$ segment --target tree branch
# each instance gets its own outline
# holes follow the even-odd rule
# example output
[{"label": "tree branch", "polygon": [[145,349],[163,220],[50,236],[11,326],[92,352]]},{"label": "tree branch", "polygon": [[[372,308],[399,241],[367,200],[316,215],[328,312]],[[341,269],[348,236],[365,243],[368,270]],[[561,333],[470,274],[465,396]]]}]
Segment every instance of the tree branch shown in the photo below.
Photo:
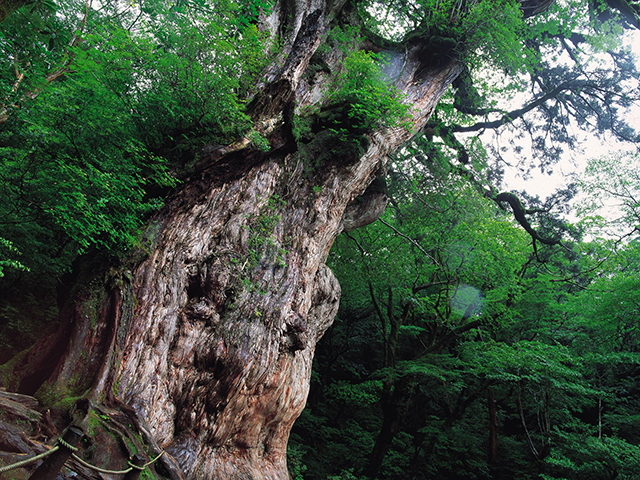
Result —
[{"label": "tree branch", "polygon": [[560,244],[560,239],[552,239],[541,237],[539,233],[532,227],[526,217],[527,212],[524,208],[519,198],[514,194],[510,192],[504,192],[494,197],[494,201],[499,202],[507,202],[511,206],[514,216],[518,222],[533,239],[547,245],[555,245]]},{"label": "tree branch", "polygon": [[422,252],[426,256],[431,259],[434,264],[439,266],[439,264],[433,256],[426,252],[422,246],[413,239],[404,234],[388,223],[381,218],[378,220],[385,225],[390,228],[397,234],[403,238],[407,240]]},{"label": "tree branch", "polygon": [[573,80],[569,80],[561,83],[552,90],[532,102],[524,107],[507,113],[497,120],[484,122],[479,122],[473,125],[467,126],[454,125],[450,127],[450,131],[457,133],[473,132],[488,129],[494,129],[511,122],[516,119],[521,117],[527,113],[542,105],[551,99],[555,98],[562,92],[590,85],[589,82]]}]

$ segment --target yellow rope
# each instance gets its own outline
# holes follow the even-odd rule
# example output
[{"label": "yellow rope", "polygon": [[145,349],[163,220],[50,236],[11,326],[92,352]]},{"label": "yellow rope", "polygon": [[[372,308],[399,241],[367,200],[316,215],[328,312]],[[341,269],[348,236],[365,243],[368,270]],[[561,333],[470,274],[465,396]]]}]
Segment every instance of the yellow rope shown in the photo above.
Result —
[{"label": "yellow rope", "polygon": [[135,465],[130,462],[129,461],[129,465],[135,468],[142,470],[155,462],[166,452],[162,451],[156,457],[151,460],[147,462],[142,466],[140,467]]},{"label": "yellow rope", "polygon": [[39,460],[44,458],[58,450],[60,447],[57,445],[47,451],[28,459],[23,460],[16,463],[0,467],[0,474],[14,469],[20,468],[31,463]]},{"label": "yellow rope", "polygon": [[72,457],[82,465],[90,469],[100,473],[111,474],[125,474],[133,470],[130,466],[128,469],[122,470],[117,470],[119,471],[113,470],[103,469],[90,464],[82,459],[74,453]]},{"label": "yellow rope", "polygon": [[72,445],[67,442],[61,437],[57,439],[57,443],[58,443],[73,452],[77,452],[79,449],[79,448]]},{"label": "yellow rope", "polygon": [[61,438],[58,438],[57,443],[59,443],[49,450],[33,457],[16,463],[0,467],[0,474],[15,469],[20,468],[31,463],[42,459],[55,452],[60,449],[60,444],[73,452],[72,457],[82,465],[92,470],[102,473],[115,475],[118,474],[125,474],[135,469],[142,470],[157,461],[165,452],[161,451],[156,457],[141,466],[128,462],[129,468],[120,471],[104,469],[95,466],[85,461],[74,453],[80,449],[71,445]]},{"label": "yellow rope", "polygon": [[70,455],[75,459],[76,459],[79,464],[97,472],[110,474],[111,475],[118,475],[131,472],[130,471],[134,469],[130,467],[125,470],[108,470],[104,468],[97,467],[86,462],[74,453]]},{"label": "yellow rope", "polygon": [[89,463],[82,459],[73,452],[72,457],[82,465],[90,469],[100,473],[111,474],[115,475],[118,474],[124,474],[128,473],[134,469],[143,470],[150,465],[159,459],[164,453],[164,451],[151,460],[147,462],[142,466],[138,466],[128,461],[129,468],[122,470],[113,470],[103,469],[99,467],[93,465]]}]

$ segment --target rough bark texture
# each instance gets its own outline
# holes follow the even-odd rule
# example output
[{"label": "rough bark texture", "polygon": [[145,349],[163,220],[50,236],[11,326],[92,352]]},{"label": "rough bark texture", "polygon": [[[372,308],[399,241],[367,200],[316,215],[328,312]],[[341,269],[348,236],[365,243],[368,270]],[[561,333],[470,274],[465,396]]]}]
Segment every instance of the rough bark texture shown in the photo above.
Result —
[{"label": "rough bark texture", "polygon": [[[324,262],[335,238],[342,230],[363,224],[352,210],[344,222],[345,210],[385,168],[387,156],[423,127],[441,95],[462,69],[456,62],[426,66],[421,59],[422,45],[416,41],[394,57],[396,85],[412,106],[411,129],[396,128],[370,133],[365,154],[355,156],[348,150],[307,169],[291,135],[290,118],[294,108],[319,103],[323,84],[318,79],[302,78],[311,57],[325,35],[327,22],[342,5],[298,1],[279,4],[265,24],[274,36],[288,31],[283,54],[267,72],[262,90],[254,99],[251,107],[256,123],[272,142],[270,154],[258,153],[242,141],[229,148],[206,148],[198,171],[149,224],[145,258],[127,262],[78,292],[62,313],[62,327],[56,341],[47,338],[36,349],[43,353],[36,362],[26,357],[15,360],[15,371],[23,370],[20,390],[56,399],[75,394],[129,413],[148,443],[168,453],[161,459],[170,475],[176,478],[220,478],[287,479],[286,446],[291,426],[305,406],[315,345],[336,315],[341,287]],[[325,60],[333,67],[340,60],[331,52]]]},{"label": "rough bark texture", "polygon": [[[340,288],[324,261],[335,238],[341,230],[345,208],[384,167],[387,153],[406,139],[408,134],[400,130],[372,134],[369,150],[361,159],[337,159],[309,180],[296,173],[297,155],[276,155],[248,169],[244,175],[222,182],[216,169],[185,189],[168,210],[150,257],[133,272],[133,289],[138,304],[114,350],[124,353],[114,365],[110,384],[118,383],[117,395],[144,419],[156,441],[177,459],[187,478],[286,478],[286,444],[291,426],[305,405],[315,344],[337,313]],[[439,95],[458,70],[454,66],[426,79],[431,101],[420,117],[425,118]],[[272,224],[264,216],[276,219],[272,232],[262,230],[263,224]]]}]

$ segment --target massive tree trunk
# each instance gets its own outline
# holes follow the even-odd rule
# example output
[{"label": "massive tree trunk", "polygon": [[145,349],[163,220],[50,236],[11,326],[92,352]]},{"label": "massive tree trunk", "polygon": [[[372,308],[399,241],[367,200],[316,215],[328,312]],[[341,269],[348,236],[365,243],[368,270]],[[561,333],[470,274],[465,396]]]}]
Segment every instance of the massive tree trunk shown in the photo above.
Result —
[{"label": "massive tree trunk", "polygon": [[[290,131],[293,108],[321,104],[324,74],[303,78],[309,62],[342,5],[315,0],[279,3],[264,24],[273,36],[286,35],[283,53],[266,72],[262,88],[251,104],[253,120],[270,141],[271,151],[263,154],[242,140],[226,148],[206,146],[196,172],[149,223],[144,251],[78,288],[62,312],[59,334],[43,340],[33,351],[11,364],[20,391],[55,400],[76,395],[132,415],[147,442],[167,451],[162,460],[172,476],[186,478],[287,478],[286,447],[290,428],[306,404],[314,347],[336,314],[341,287],[324,262],[335,238],[345,227],[344,217],[350,205],[384,169],[390,154],[424,126],[440,97],[459,73],[462,65],[450,60],[424,65],[423,45],[417,39],[393,56],[394,82],[412,108],[409,129],[402,126],[368,133],[365,150],[354,155],[354,148],[336,149],[328,131],[318,131],[312,153],[333,149],[331,155],[322,155],[322,165],[308,165]],[[323,58],[335,73],[340,65],[340,53],[328,52]]]},{"label": "massive tree trunk", "polygon": [[[4,369],[6,386],[38,398],[54,407],[77,397],[74,420],[80,410],[99,409],[102,420],[112,415],[118,432],[135,428],[152,450],[164,450],[164,472],[174,478],[220,478],[287,479],[286,448],[290,429],[306,403],[314,346],[336,316],[341,287],[324,262],[337,234],[374,221],[385,201],[371,191],[360,201],[354,202],[384,170],[390,154],[423,128],[441,96],[463,68],[459,62],[428,50],[428,42],[415,38],[388,54],[391,60],[385,73],[411,107],[409,121],[397,127],[339,137],[328,128],[316,127],[313,139],[297,140],[292,133],[292,118],[306,106],[321,106],[331,82],[341,70],[342,51],[317,50],[339,15],[347,22],[353,15],[344,11],[344,0],[280,0],[260,23],[264,32],[283,46],[281,53],[265,71],[250,107],[254,128],[269,139],[270,152],[257,151],[246,138],[226,147],[207,145],[202,149],[197,169],[149,223],[142,248],[118,264],[86,264],[61,314],[59,331],[42,339],[34,348],[11,361]],[[323,67],[305,75],[314,53]],[[384,50],[370,43],[367,48]]]}]

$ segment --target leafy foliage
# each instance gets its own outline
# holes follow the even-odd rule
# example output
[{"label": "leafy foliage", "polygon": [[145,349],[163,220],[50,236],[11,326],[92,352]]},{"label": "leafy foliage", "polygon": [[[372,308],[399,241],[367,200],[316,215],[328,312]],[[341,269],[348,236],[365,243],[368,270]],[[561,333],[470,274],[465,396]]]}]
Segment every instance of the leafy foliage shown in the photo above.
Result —
[{"label": "leafy foliage", "polygon": [[[236,2],[195,0],[174,5],[152,2],[126,6],[107,2],[99,10],[61,1],[54,12],[41,3],[24,6],[2,24],[0,72],[3,103],[0,121],[0,225],[3,241],[0,259],[8,275],[0,285],[3,300],[0,310],[5,324],[17,328],[54,310],[56,285],[78,255],[95,249],[120,254],[140,245],[142,223],[163,204],[163,196],[192,168],[198,148],[206,143],[227,144],[251,129],[243,102],[255,76],[265,63],[265,46],[256,27],[252,10],[244,12]],[[16,317],[11,297],[41,312],[26,312],[21,321]],[[50,304],[39,306],[23,297],[30,291]],[[267,7],[259,2],[251,8]]]},{"label": "leafy foliage", "polygon": [[[637,334],[638,248],[635,232],[623,241],[584,242],[562,250],[547,248],[532,253],[522,233],[471,188],[445,158],[409,146],[394,163],[389,191],[393,206],[380,221],[337,240],[331,264],[344,289],[339,318],[318,347],[309,406],[294,429],[292,444],[309,447],[298,461],[309,467],[304,478],[414,478],[514,478],[531,479],[634,478],[639,454],[637,384],[640,361],[640,338]],[[470,301],[456,309],[455,292],[461,287],[483,292],[481,304]],[[592,176],[592,189],[618,182],[620,171],[612,168]],[[628,192],[639,183],[626,176]],[[493,434],[489,425],[492,407],[496,421]],[[495,439],[496,451],[487,448],[487,440]],[[628,216],[627,229],[636,219]]]},{"label": "leafy foliage", "polygon": [[630,227],[634,232],[640,225],[640,176],[638,172],[638,155],[630,152],[624,153],[621,152],[590,160],[580,182],[585,197],[579,208],[583,222],[597,235],[626,235]]},{"label": "leafy foliage", "polygon": [[[0,259],[0,277],[4,276],[3,269],[6,268],[11,268],[21,270],[26,270],[26,267],[17,260],[11,259]],[[15,248],[11,242],[5,239],[0,237],[0,245],[6,253],[3,255],[6,256],[8,252],[9,254],[20,255],[21,253]]]},{"label": "leafy foliage", "polygon": [[[262,46],[255,26],[239,26],[235,3],[221,2],[215,5],[219,14],[214,21],[194,10],[164,9],[160,6],[144,5],[138,17],[144,16],[144,22],[133,17],[134,11],[115,18],[108,12],[86,11],[81,43],[72,43],[64,49],[60,80],[54,81],[41,91],[35,90],[36,81],[44,81],[36,67],[43,64],[55,67],[50,55],[39,56],[33,51],[14,52],[13,57],[26,56],[30,82],[23,81],[13,90],[15,101],[7,112],[8,118],[2,130],[3,183],[9,186],[3,205],[13,205],[1,217],[8,223],[18,223],[9,214],[31,219],[37,214],[25,210],[30,206],[62,228],[81,252],[92,244],[108,247],[132,245],[135,241],[135,232],[145,214],[160,204],[159,199],[146,195],[151,189],[175,185],[169,174],[167,161],[157,153],[183,148],[190,138],[206,134],[209,141],[227,142],[248,127],[248,120],[238,96],[249,83],[247,79],[259,69]],[[209,9],[215,7],[204,3],[199,7]],[[29,199],[22,206],[17,199]],[[18,15],[14,22],[26,21]],[[14,46],[21,38],[11,39]],[[10,71],[7,61],[3,71]]]},{"label": "leafy foliage", "polygon": [[[334,157],[355,158],[367,147],[366,135],[379,128],[402,127],[410,106],[382,77],[383,56],[362,51],[361,30],[382,45],[398,48],[419,40],[423,65],[436,67],[455,59],[469,65],[424,132],[399,153],[389,174],[392,206],[377,223],[339,238],[329,260],[345,291],[338,319],[319,346],[308,406],[293,431],[289,463],[293,478],[452,478],[585,479],[636,477],[640,461],[639,411],[640,349],[637,321],[640,307],[636,155],[593,160],[580,185],[588,195],[579,227],[566,227],[548,214],[576,193],[572,187],[543,202],[525,195],[519,205],[543,233],[561,232],[576,243],[532,249],[529,238],[490,199],[495,192],[482,186],[500,183],[500,166],[488,170],[489,155],[499,162],[504,151],[487,149],[477,137],[460,140],[455,135],[522,126],[512,145],[525,167],[524,143],[531,143],[535,163],[548,170],[564,148],[576,149],[575,126],[632,143],[639,139],[623,116],[637,99],[638,75],[630,53],[619,46],[622,26],[637,25],[637,2],[556,2],[542,15],[529,17],[527,1],[431,0],[412,1],[353,1],[355,17],[336,19],[321,53],[344,60],[323,106],[293,126],[299,155],[322,167]],[[102,2],[99,11],[62,0],[29,3],[3,22],[0,40],[0,277],[0,350],[6,357],[55,324],[56,290],[77,255],[96,249],[120,254],[141,244],[140,227],[194,163],[199,145],[228,143],[244,135],[257,150],[268,150],[268,142],[253,128],[243,105],[268,54],[257,24],[273,7],[268,1],[182,0],[171,4]],[[248,252],[241,265],[252,267],[265,260],[283,268],[284,252],[272,241],[283,200],[274,195],[246,229]],[[625,235],[580,243],[581,226],[613,226]],[[606,225],[595,210],[613,199],[620,203],[623,214],[614,225]],[[528,95],[523,107],[509,112],[495,96]]]},{"label": "leafy foliage", "polygon": [[351,127],[363,131],[370,131],[377,127],[391,127],[401,123],[406,117],[410,107],[402,101],[401,94],[384,83],[380,61],[384,60],[377,55],[359,50],[348,54],[343,63],[344,73],[338,78],[336,90],[331,93],[328,100],[332,104],[344,104],[348,105],[346,114],[350,121]]},{"label": "leafy foliage", "polygon": [[433,48],[438,48],[447,56],[480,63],[487,62],[519,71],[535,61],[535,56],[526,48],[521,47],[523,20],[519,2],[510,0],[492,1],[476,0],[463,2],[452,0],[425,0],[409,3],[399,1],[383,2],[375,0],[360,2],[359,9],[369,29],[386,38],[397,41],[407,37],[420,36],[431,38]]}]

